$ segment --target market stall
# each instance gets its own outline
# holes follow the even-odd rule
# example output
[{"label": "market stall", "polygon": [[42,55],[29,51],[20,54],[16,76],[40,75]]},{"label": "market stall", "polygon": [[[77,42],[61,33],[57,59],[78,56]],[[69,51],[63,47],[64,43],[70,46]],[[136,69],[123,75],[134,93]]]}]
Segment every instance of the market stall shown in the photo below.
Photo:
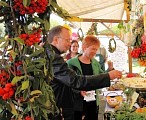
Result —
[{"label": "market stall", "polygon": [[[111,31],[112,35],[116,36],[116,37],[120,38],[127,47],[128,51],[128,59],[129,71],[124,76],[121,80],[117,80],[113,82],[110,88],[108,88],[104,89],[103,94],[104,98],[106,102],[105,111],[105,118],[103,119],[108,119],[108,120],[112,118],[118,120],[123,120],[123,118],[126,120],[132,119],[133,120],[142,120],[146,119],[145,113],[146,111],[145,107],[146,103],[145,96],[145,87],[146,89],[145,81],[146,83],[145,70],[141,75],[140,71],[135,74],[133,74],[132,63],[133,65],[133,60],[136,60],[138,65],[144,67],[145,69],[146,63],[146,44],[145,29],[146,23],[145,8],[144,1],[138,0],[131,0],[129,4],[126,0],[122,1],[116,1],[118,6],[123,4],[123,8],[122,9],[126,11],[126,19],[123,20],[122,18],[117,19],[112,18],[113,16],[116,18],[117,13],[112,16],[110,12],[107,14],[111,16],[110,20],[106,15],[106,18],[104,12],[100,10],[104,8],[98,8],[94,7],[97,5],[98,6],[99,1],[90,1],[87,8],[87,4],[84,4],[80,2],[75,1],[68,1],[67,6],[61,2],[63,1],[58,0],[58,3],[68,10],[71,14],[75,16],[67,20],[78,24],[79,28],[88,30],[90,28],[88,27],[87,29],[87,25],[89,22],[91,27],[94,23],[98,23],[102,24],[105,27]],[[121,35],[118,35],[113,32],[105,23],[119,23],[119,27],[121,30]],[[118,60],[121,59],[122,54],[120,55],[116,55],[117,58],[119,56]],[[110,1],[109,5],[113,6],[113,1]],[[102,5],[109,6],[104,2],[102,1]],[[90,5],[92,6],[92,10],[88,10]],[[98,31],[100,29],[100,25],[98,24],[99,26],[97,27]],[[120,64],[117,65],[123,66],[124,64],[122,63]],[[73,10],[71,2],[74,2],[73,6]],[[122,8],[120,7],[119,6],[118,10]],[[91,12],[94,8],[95,11]],[[119,16],[120,12],[118,12]],[[123,54],[125,54],[124,51]],[[109,11],[111,10],[110,8]],[[113,13],[116,11],[112,12]]]},{"label": "market stall", "polygon": [[[2,58],[0,61],[0,67],[2,68],[0,71],[1,78],[0,83],[1,84],[0,91],[1,100],[0,105],[2,113],[0,117],[4,118],[5,120],[13,118],[21,120],[24,119],[28,119],[37,117],[42,118],[46,118],[51,117],[59,113],[58,109],[55,102],[52,90],[48,83],[43,81],[46,76],[51,80],[53,76],[51,65],[51,58],[49,63],[45,61],[46,57],[43,53],[44,49],[39,46],[41,35],[45,41],[46,40],[47,32],[50,28],[50,22],[49,24],[50,14],[52,11],[57,13],[67,21],[79,23],[80,31],[83,29],[84,25],[80,25],[83,23],[91,23],[97,22],[104,26],[110,30],[107,23],[119,23],[122,32],[121,36],[116,34],[112,31],[112,35],[120,38],[126,44],[128,48],[129,64],[129,71],[126,75],[126,77],[113,82],[112,88],[107,88],[106,87],[107,91],[103,91],[103,95],[106,97],[107,105],[105,109],[105,113],[109,113],[109,118],[114,118],[118,120],[122,120],[123,117],[127,117],[131,116],[133,120],[140,119],[144,120],[146,111],[145,108],[146,103],[145,98],[146,78],[140,74],[132,74],[132,58],[136,59],[140,66],[146,66],[146,14],[145,5],[141,5],[138,0],[133,0],[129,2],[129,0],[120,0],[116,1],[114,0],[108,1],[90,0],[85,2],[73,0],[64,1],[62,0],[57,0],[62,7],[67,10],[67,8],[63,5],[67,5],[69,8],[74,8],[70,11],[73,13],[69,14],[60,7],[55,1],[42,0],[44,4],[40,4],[39,0],[32,1],[28,0],[13,0],[2,0],[0,3],[0,22],[5,22],[6,30],[8,36],[1,39],[1,48],[4,50],[1,54]],[[41,58],[35,59],[35,57],[40,55],[44,55],[42,59]],[[45,67],[47,63],[50,67],[49,70]],[[127,17],[123,21],[123,13]],[[24,69],[21,73],[20,67]],[[98,16],[95,19],[95,15],[100,15]],[[92,3],[90,7],[88,3]],[[70,5],[74,5],[72,7],[68,6]],[[54,57],[50,55],[52,59]],[[114,47],[111,51],[113,52]],[[86,17],[83,15],[86,14]],[[81,5],[85,5],[81,7]],[[92,12],[96,12],[93,14]],[[90,16],[90,18],[86,18]],[[137,118],[133,117],[137,116]],[[80,9],[73,9],[78,8]]]},{"label": "market stall", "polygon": [[[113,1],[115,0],[108,1],[106,0],[102,1],[96,0],[84,1],[70,0],[66,2],[65,2],[61,0],[57,0],[58,4],[64,8],[71,16],[72,17],[65,19],[69,21],[79,28],[81,28],[84,33],[86,33],[94,23],[98,23],[97,31],[98,30],[99,31],[102,29],[108,29],[111,33],[110,35],[112,39],[114,35],[115,36],[124,42],[128,49],[128,55],[129,69],[129,73],[131,73],[133,72],[132,68],[132,64],[133,60],[132,61],[131,53],[133,48],[132,41],[133,43],[135,38],[132,38],[132,34],[136,34],[134,33],[132,33],[132,25],[130,29],[129,27],[132,23],[134,24],[133,20],[140,18],[140,16],[143,16],[142,10],[145,3],[143,0],[127,0]],[[118,35],[111,30],[109,26],[108,25],[112,23],[114,27],[114,24],[118,25],[121,30],[121,35]],[[124,27],[124,31],[123,29]]]},{"label": "market stall", "polygon": [[140,76],[134,77],[130,77],[126,76],[126,77],[115,82],[111,86],[107,91],[103,92],[105,97],[106,103],[106,105],[104,117],[105,120],[111,120],[111,118],[115,118],[117,120],[123,120],[123,118],[127,120],[142,120],[146,119],[145,112],[146,114],[146,107],[145,109],[146,103],[146,95],[145,97],[146,89],[146,78],[141,78]]}]

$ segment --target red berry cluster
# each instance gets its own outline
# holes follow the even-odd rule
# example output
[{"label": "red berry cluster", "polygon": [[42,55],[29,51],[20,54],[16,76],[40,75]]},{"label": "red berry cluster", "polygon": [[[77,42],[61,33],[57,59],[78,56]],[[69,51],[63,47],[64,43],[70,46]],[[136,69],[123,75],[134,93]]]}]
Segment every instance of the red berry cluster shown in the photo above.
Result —
[{"label": "red berry cluster", "polygon": [[16,71],[16,75],[19,76],[21,76],[22,75],[19,67],[23,65],[22,61],[19,61],[15,62]]},{"label": "red berry cluster", "polygon": [[15,100],[16,100],[20,102],[20,103],[25,101],[23,97],[17,97],[16,95]]},{"label": "red berry cluster", "polygon": [[20,38],[24,40],[24,41],[27,46],[31,46],[36,43],[39,43],[40,42],[41,34],[40,35],[41,30],[40,29],[35,32],[31,34],[20,34]]},{"label": "red berry cluster", "polygon": [[134,73],[128,73],[126,77],[128,78],[132,77],[136,77],[138,75]]},{"label": "red berry cluster", "polygon": [[9,55],[9,61],[13,61],[13,59],[12,55]]},{"label": "red berry cluster", "polygon": [[32,14],[36,12],[39,13],[44,13],[48,4],[48,0],[31,0],[30,5],[25,7],[23,4],[23,0],[14,0],[14,7],[13,5],[14,10],[19,12],[19,13],[23,15],[26,14]]},{"label": "red berry cluster", "polygon": [[27,116],[26,115],[25,120],[31,120],[33,119],[29,116]]},{"label": "red berry cluster", "polygon": [[10,83],[8,83],[4,86],[6,87],[0,87],[0,95],[4,101],[5,100],[6,100],[10,98],[14,95],[14,85]]},{"label": "red berry cluster", "polygon": [[131,56],[134,58],[138,58],[140,54],[141,50],[140,48],[134,48],[131,53]]},{"label": "red berry cluster", "polygon": [[5,85],[10,77],[8,73],[4,70],[1,70],[0,73],[1,71],[0,76],[0,83],[1,85]]}]

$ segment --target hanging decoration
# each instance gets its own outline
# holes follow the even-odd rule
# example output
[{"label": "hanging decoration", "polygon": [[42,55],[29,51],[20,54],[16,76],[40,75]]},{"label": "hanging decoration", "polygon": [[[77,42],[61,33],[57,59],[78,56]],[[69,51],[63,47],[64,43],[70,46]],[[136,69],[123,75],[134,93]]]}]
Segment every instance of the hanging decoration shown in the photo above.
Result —
[{"label": "hanging decoration", "polygon": [[84,36],[83,32],[81,28],[79,28],[77,32],[77,33],[79,40],[81,40],[82,41],[84,37]]},{"label": "hanging decoration", "polygon": [[131,57],[138,60],[136,61],[138,62],[140,66],[146,66],[146,31],[145,33],[146,29],[146,6],[145,4],[141,4],[139,0],[132,0],[133,5],[134,4],[132,8],[133,11],[131,19],[128,23],[124,23],[124,22],[121,23],[117,26],[121,29],[122,33],[123,39],[122,39],[124,43],[128,46],[132,46],[133,50],[132,48]]},{"label": "hanging decoration", "polygon": [[130,46],[134,45],[136,36],[133,34],[132,33],[132,25],[131,25],[133,21],[129,21],[128,23],[122,22],[118,24],[118,28],[120,29],[121,33],[121,39],[124,43],[126,46]]},{"label": "hanging decoration", "polygon": [[125,1],[127,4],[126,8],[127,7],[130,12],[132,8],[131,4],[131,0],[126,0]]},{"label": "hanging decoration", "polygon": [[87,35],[98,35],[97,28],[97,23],[92,23],[91,28],[88,30]]},{"label": "hanging decoration", "polygon": [[112,53],[116,50],[116,42],[114,38],[111,38],[109,41],[109,46],[108,50],[111,54]]}]

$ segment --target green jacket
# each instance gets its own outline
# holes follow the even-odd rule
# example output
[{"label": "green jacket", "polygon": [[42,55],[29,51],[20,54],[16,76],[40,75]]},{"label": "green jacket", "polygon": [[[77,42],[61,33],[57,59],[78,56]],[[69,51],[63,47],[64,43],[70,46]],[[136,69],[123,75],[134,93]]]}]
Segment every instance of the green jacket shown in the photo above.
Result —
[{"label": "green jacket", "polygon": [[[73,58],[68,60],[67,63],[70,68],[74,70],[75,70],[78,75],[82,75],[83,74],[82,71],[78,57],[82,54],[77,55],[77,56]],[[77,92],[77,90],[73,90],[74,92],[73,91],[74,100],[74,104],[75,110],[82,110],[83,108],[83,98],[80,94],[80,91]],[[100,64],[99,63],[96,59],[93,58],[91,61],[93,62],[91,62],[93,70],[93,74],[96,75],[101,73],[105,73],[104,72],[101,68]],[[99,101],[98,88],[96,91],[96,104],[99,105]]]}]

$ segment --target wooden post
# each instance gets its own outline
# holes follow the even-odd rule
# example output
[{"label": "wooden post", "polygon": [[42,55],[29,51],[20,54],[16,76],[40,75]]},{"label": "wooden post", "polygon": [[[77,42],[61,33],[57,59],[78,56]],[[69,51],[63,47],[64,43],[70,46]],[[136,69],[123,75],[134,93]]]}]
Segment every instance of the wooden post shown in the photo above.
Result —
[{"label": "wooden post", "polygon": [[131,53],[132,49],[129,45],[128,48],[128,57],[129,69],[129,73],[132,73],[132,60]]}]

